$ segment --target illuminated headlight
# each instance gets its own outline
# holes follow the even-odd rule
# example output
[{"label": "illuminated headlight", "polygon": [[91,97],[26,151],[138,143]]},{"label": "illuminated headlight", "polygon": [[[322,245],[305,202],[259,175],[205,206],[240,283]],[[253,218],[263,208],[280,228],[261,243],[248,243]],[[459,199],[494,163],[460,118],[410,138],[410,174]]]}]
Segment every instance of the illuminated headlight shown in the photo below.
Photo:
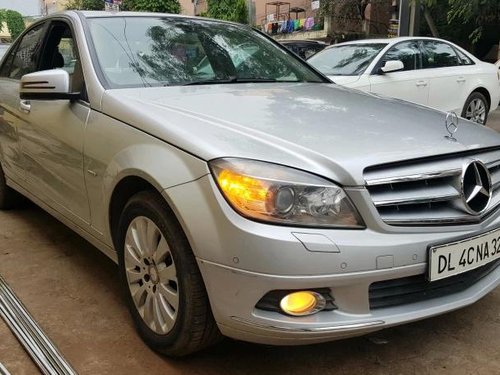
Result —
[{"label": "illuminated headlight", "polygon": [[234,209],[246,217],[260,221],[300,226],[358,228],[364,228],[364,224],[359,214],[342,188],[327,180],[311,174],[291,168],[264,162],[244,159],[228,158],[212,160],[209,164],[212,172],[218,185],[224,196]]}]

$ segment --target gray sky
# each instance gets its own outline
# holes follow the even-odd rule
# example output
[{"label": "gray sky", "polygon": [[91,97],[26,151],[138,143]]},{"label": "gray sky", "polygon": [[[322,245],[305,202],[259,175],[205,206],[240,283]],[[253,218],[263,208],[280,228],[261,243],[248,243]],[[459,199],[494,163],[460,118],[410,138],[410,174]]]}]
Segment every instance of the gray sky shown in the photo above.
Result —
[{"label": "gray sky", "polygon": [[41,5],[42,1],[38,0],[0,0],[0,9],[11,9],[15,10],[19,12],[24,16],[40,16],[41,12]]}]

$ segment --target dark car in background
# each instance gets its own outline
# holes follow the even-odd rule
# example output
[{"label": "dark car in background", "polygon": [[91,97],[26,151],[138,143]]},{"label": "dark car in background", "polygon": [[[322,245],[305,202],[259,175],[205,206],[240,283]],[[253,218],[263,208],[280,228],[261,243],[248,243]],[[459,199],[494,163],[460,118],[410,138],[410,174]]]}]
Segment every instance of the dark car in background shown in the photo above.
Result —
[{"label": "dark car in background", "polygon": [[311,40],[290,40],[288,41],[281,41],[281,45],[282,44],[305,60],[306,60],[317,53],[321,51],[329,45],[324,42]]}]

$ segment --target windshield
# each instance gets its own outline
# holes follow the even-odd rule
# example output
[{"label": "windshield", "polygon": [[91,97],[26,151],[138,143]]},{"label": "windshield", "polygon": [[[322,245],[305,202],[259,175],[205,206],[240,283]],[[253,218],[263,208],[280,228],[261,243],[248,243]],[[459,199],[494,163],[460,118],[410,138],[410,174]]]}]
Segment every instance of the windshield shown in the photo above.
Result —
[{"label": "windshield", "polygon": [[324,74],[326,75],[349,76],[357,76],[363,73],[374,59],[387,44],[383,43],[377,44],[352,44],[329,48],[315,55],[308,60],[309,63]]},{"label": "windshield", "polygon": [[113,88],[147,86],[167,86],[197,84],[251,82],[325,82],[324,79],[306,65],[294,58],[257,32],[243,26],[207,20],[172,17],[155,18],[151,17],[115,17],[111,18],[89,18],[88,22],[97,61],[107,83]]}]

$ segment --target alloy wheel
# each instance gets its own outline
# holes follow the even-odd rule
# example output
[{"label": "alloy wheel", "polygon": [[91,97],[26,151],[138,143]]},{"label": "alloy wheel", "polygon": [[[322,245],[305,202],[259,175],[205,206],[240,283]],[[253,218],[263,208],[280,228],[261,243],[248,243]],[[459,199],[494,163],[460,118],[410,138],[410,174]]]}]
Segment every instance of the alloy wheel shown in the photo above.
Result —
[{"label": "alloy wheel", "polygon": [[481,99],[477,98],[476,98],[472,100],[471,101],[468,106],[465,114],[465,118],[472,121],[480,124],[484,124],[485,123],[486,115],[486,105]]},{"label": "alloy wheel", "polygon": [[127,230],[124,248],[124,264],[129,290],[139,315],[151,330],[157,334],[164,335],[171,331],[177,319],[179,304],[179,292],[176,266],[169,245],[157,225],[147,217],[141,216],[133,219]]}]

